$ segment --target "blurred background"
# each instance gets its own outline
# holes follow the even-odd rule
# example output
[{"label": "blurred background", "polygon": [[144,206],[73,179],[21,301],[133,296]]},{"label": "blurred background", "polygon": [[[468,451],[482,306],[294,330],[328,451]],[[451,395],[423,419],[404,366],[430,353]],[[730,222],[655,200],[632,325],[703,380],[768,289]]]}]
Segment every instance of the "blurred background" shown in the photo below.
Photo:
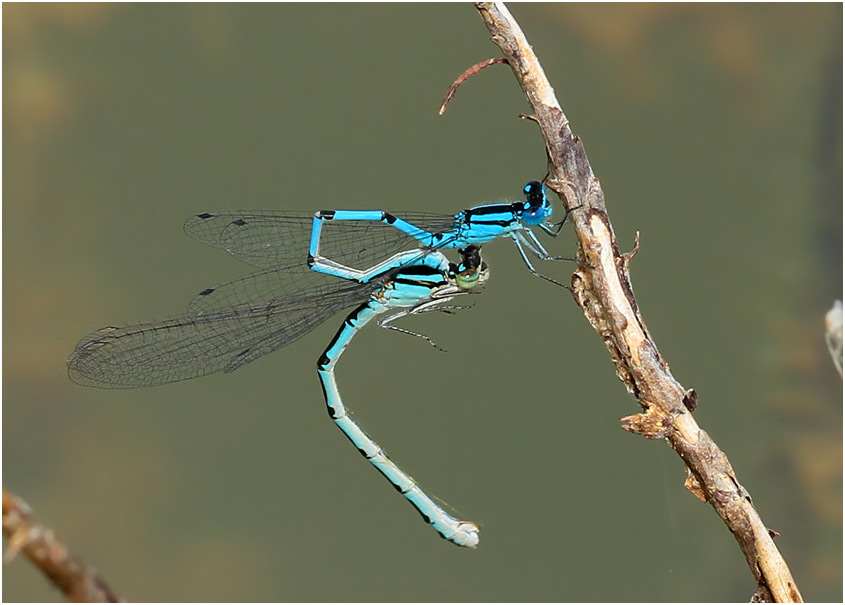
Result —
[{"label": "blurred background", "polygon": [[[498,54],[472,5],[5,4],[3,8],[3,486],[25,498],[42,521],[131,601],[747,601],[756,588],[742,554],[721,520],[683,488],[683,464],[666,446],[621,431],[618,419],[639,410],[616,377],[604,346],[567,292],[530,275],[508,240],[484,247],[493,278],[471,312],[411,318],[403,326],[426,333],[450,351],[442,355],[418,340],[372,328],[359,335],[338,367],[338,380],[346,402],[369,433],[431,492],[483,526],[479,549],[464,551],[441,540],[353,449],[328,419],[313,365],[342,319],[339,315],[297,343],[235,372],[152,389],[110,391],[82,388],[67,380],[65,359],[80,338],[94,329],[180,313],[195,293],[250,268],[183,235],[180,225],[194,213],[225,208],[418,210],[451,213],[478,203],[520,199],[523,182],[545,176],[544,147],[534,124],[516,117],[528,108],[507,66],[494,66],[463,85],[443,118],[436,111],[449,84],[468,66]],[[642,234],[631,276],[645,320],[678,380],[699,392],[698,421],[724,449],[781,549],[807,601],[842,601],[842,384],[824,344],[824,313],[842,293],[842,8],[840,4],[604,5],[512,5],[602,183],[621,249]],[[4,601],[63,600],[26,560],[4,567]],[[574,236],[567,230],[547,246],[553,254],[574,256]],[[558,262],[543,271],[567,281],[573,265]]]}]

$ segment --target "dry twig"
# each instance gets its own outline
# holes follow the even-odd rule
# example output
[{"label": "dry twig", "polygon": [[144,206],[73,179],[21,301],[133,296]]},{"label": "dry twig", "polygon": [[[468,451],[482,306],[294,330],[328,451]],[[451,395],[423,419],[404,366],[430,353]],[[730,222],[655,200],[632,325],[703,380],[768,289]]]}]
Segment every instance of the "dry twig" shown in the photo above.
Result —
[{"label": "dry twig", "polygon": [[837,371],[842,375],[843,373],[843,317],[842,302],[836,299],[833,306],[827,313],[825,317],[825,337],[828,348]]},{"label": "dry twig", "polygon": [[39,524],[26,503],[16,496],[4,490],[2,496],[2,527],[4,536],[8,539],[8,549],[4,558],[5,562],[9,561],[19,552],[23,552],[65,595],[70,600],[76,602],[120,602],[121,600],[98,574],[95,570],[73,555],[63,543],[56,539],[51,530]]},{"label": "dry twig", "polygon": [[750,495],[741,485],[727,458],[706,432],[699,428],[691,412],[695,407],[696,391],[683,388],[673,376],[646,327],[633,292],[628,267],[636,251],[620,254],[607,211],[599,181],[593,173],[581,140],[573,133],[537,58],[515,20],[502,3],[476,3],[477,8],[496,43],[503,52],[532,108],[532,119],[540,125],[550,165],[546,183],[563,201],[578,237],[580,264],[572,279],[573,294],[591,324],[605,342],[618,375],[643,409],[642,413],[621,419],[623,428],[651,439],[664,439],[686,463],[686,487],[701,500],[710,503],[734,535],[757,581],[756,600],[781,602],[801,602],[802,598],[786,564],[754,507]]},{"label": "dry twig", "polygon": [[456,93],[461,84],[484,69],[492,65],[502,63],[507,63],[506,58],[493,58],[481,62],[465,70],[453,83],[448,90],[440,107],[438,114],[443,115],[447,106]]}]

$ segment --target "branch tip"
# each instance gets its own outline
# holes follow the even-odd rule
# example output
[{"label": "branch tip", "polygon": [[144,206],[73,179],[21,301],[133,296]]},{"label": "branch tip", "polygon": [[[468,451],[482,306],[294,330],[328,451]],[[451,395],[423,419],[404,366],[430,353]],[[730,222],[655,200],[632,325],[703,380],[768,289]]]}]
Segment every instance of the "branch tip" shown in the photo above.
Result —
[{"label": "branch tip", "polygon": [[452,84],[449,88],[439,109],[438,114],[443,115],[447,106],[456,93],[458,88],[467,80],[489,66],[501,63],[508,63],[506,58],[498,57],[500,58],[491,58],[476,64],[464,71]]}]

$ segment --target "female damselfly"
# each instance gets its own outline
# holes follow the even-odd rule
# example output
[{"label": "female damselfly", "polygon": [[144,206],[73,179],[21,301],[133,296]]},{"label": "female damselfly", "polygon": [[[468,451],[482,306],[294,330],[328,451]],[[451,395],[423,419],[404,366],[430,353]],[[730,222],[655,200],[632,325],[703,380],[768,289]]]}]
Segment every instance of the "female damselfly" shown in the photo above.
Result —
[{"label": "female damselfly", "polygon": [[[391,325],[399,317],[437,310],[451,311],[445,304],[458,295],[472,292],[487,279],[487,269],[481,260],[477,246],[471,244],[461,251],[462,263],[454,266],[439,250],[420,255],[418,249],[402,252],[392,256],[393,266],[363,282],[327,276],[297,267],[254,274],[203,291],[193,300],[186,314],[159,321],[121,327],[108,326],[83,337],[68,359],[69,377],[79,384],[105,388],[129,388],[165,384],[221,371],[231,372],[264,355],[293,342],[342,309],[356,305],[318,361],[318,372],[331,418],[367,460],[390,481],[443,537],[459,546],[474,547],[478,544],[478,525],[453,518],[434,502],[410,477],[400,469],[348,414],[342,402],[334,374],[336,363],[354,335],[371,320],[379,316],[378,325],[421,337],[434,344],[428,337]],[[279,282],[269,287],[271,277]]]}]

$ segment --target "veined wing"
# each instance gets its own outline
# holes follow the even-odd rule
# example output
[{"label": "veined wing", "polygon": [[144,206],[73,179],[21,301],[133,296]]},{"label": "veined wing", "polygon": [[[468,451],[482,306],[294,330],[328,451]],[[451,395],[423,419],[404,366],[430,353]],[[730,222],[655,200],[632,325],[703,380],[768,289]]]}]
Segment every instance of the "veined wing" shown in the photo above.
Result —
[{"label": "veined wing", "polygon": [[[306,265],[310,244],[314,213],[304,212],[251,211],[234,211],[201,213],[189,219],[183,228],[188,235],[208,245],[225,250],[240,260],[260,268],[288,268]],[[399,252],[419,247],[419,242],[394,227],[378,221],[327,221],[323,224],[320,245],[320,253],[329,259],[354,268],[367,269]],[[393,213],[394,215],[432,233],[448,232],[454,228],[455,216],[418,212]]]},{"label": "veined wing", "polygon": [[215,313],[221,311],[260,307],[280,300],[319,299],[333,295],[335,291],[350,288],[355,292],[360,284],[356,282],[313,271],[306,264],[287,268],[268,268],[232,279],[212,286],[197,294],[188,305],[187,316],[198,317],[208,313]]},{"label": "veined wing", "polygon": [[342,309],[362,302],[380,285],[339,282],[340,286],[329,291],[316,289],[280,300],[272,300],[256,305],[241,304],[235,307],[219,309],[198,315],[185,315],[158,321],[122,327],[107,326],[83,338],[68,359],[69,377],[79,384],[107,388],[128,388],[150,386],[180,381],[221,371],[231,372],[256,359],[295,341]]},{"label": "veined wing", "polygon": [[[207,245],[227,251],[235,257],[258,268],[293,267],[306,264],[314,214],[307,212],[276,212],[270,211],[233,210],[201,213],[188,219],[184,225],[184,230],[187,235]],[[224,234],[231,225],[237,226],[224,238]]]}]

